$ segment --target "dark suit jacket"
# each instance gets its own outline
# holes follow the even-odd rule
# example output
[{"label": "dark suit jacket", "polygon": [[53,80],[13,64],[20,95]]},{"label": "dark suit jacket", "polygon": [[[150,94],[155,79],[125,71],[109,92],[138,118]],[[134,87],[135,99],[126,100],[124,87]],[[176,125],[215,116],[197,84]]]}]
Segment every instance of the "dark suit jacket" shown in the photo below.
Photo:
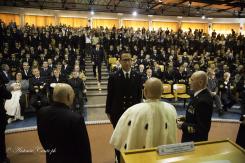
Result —
[{"label": "dark suit jacket", "polygon": [[92,63],[93,61],[95,65],[101,65],[101,64],[104,59],[104,52],[102,48],[101,48],[97,51],[96,51],[95,47],[92,51],[92,59],[91,57],[92,61]]},{"label": "dark suit jacket", "polygon": [[[241,147],[245,149],[245,138],[244,140],[245,136],[245,124],[241,123],[239,128],[236,140],[236,143],[241,146]],[[240,119],[240,121],[243,121],[244,120],[243,115],[242,115]]]},{"label": "dark suit jacket", "polygon": [[[38,80],[36,77],[33,77],[29,79],[29,89],[31,93],[36,94],[35,88],[36,89],[38,89],[38,95],[39,93],[46,94],[47,88],[46,80],[42,77],[41,76]],[[41,90],[40,86],[44,86]],[[37,86],[37,88],[34,87]]]},{"label": "dark suit jacket", "polygon": [[122,70],[120,70],[110,76],[108,82],[108,93],[106,103],[106,113],[110,115],[111,119],[111,122],[115,128],[118,121],[121,116],[127,109],[133,105],[141,102],[142,96],[142,84],[141,77],[139,74],[132,70],[131,71],[129,80],[125,79],[125,77]]},{"label": "dark suit jacket", "polygon": [[83,93],[83,92],[85,88],[84,82],[78,77],[79,78],[72,78],[68,80],[68,84],[73,88],[75,95],[75,97],[79,97],[84,94]]},{"label": "dark suit jacket", "polygon": [[11,92],[8,91],[3,83],[1,83],[3,81],[0,81],[0,128],[0,132],[4,132],[5,128],[7,123],[6,112],[4,108],[4,103],[6,99],[11,99],[12,95]]},{"label": "dark suit jacket", "polygon": [[40,73],[40,75],[46,79],[48,79],[51,75],[52,72],[51,68],[49,68],[46,70],[43,69],[45,68],[41,68]]},{"label": "dark suit jacket", "polygon": [[30,69],[27,71],[27,75],[23,69],[21,71],[22,77],[22,79],[27,80],[29,80],[31,78],[32,74],[31,70]]},{"label": "dark suit jacket", "polygon": [[40,109],[37,114],[37,126],[39,138],[41,143],[43,147],[46,151],[51,150],[55,151],[52,153],[46,153],[47,163],[91,163],[91,156],[90,145],[88,136],[85,124],[83,119],[80,115],[76,113],[71,111],[66,105],[61,103],[56,102],[51,105]]},{"label": "dark suit jacket", "polygon": [[195,141],[193,142],[206,141],[208,140],[208,135],[210,128],[211,124],[211,120],[213,109],[213,100],[211,95],[208,89],[205,89],[202,91],[195,97],[191,100],[186,111],[186,119],[182,126],[183,135],[182,136],[182,142]]}]

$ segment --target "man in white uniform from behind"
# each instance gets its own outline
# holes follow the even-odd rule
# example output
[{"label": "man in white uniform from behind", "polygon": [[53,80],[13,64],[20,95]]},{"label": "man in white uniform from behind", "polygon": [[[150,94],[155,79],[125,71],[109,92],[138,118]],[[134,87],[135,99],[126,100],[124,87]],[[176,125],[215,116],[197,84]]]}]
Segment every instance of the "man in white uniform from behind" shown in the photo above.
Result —
[{"label": "man in white uniform from behind", "polygon": [[160,101],[161,95],[163,90],[162,83],[159,79],[155,78],[150,78],[145,82],[144,87],[144,95],[146,98],[145,102],[134,105],[128,109],[121,117],[112,135],[110,142],[117,150],[122,150],[139,149],[155,147],[160,145],[167,144],[173,144],[177,142],[176,134],[177,130],[176,120],[177,118],[177,114],[174,106],[166,102]]}]

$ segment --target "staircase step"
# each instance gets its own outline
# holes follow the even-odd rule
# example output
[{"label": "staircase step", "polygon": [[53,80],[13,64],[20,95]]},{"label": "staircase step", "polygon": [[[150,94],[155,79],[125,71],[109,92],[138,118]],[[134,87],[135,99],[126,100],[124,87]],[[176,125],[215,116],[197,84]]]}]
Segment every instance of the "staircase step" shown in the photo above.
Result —
[{"label": "staircase step", "polygon": [[91,105],[84,105],[85,107],[90,108],[105,108],[106,104],[95,104]]},{"label": "staircase step", "polygon": [[[85,69],[85,72],[87,73],[90,72],[88,73],[93,73],[93,69]],[[108,73],[108,70],[106,69],[101,69],[102,74],[104,71],[104,73]]]},{"label": "staircase step", "polygon": [[[85,84],[88,85],[97,85],[99,83],[97,81],[93,81],[89,80],[90,81],[86,81]],[[101,84],[101,86],[106,85],[109,83],[107,81],[103,81],[99,84]]]},{"label": "staircase step", "polygon": [[[99,89],[98,86],[87,86],[87,91],[94,90],[98,90]],[[100,88],[103,90],[107,90],[107,86],[101,86]]]},{"label": "staircase step", "polygon": [[[87,78],[86,76],[86,80],[98,80],[96,78],[92,76],[88,76]],[[104,80],[108,80],[108,76],[102,76],[101,80],[106,81]]]},{"label": "staircase step", "polygon": [[94,91],[90,91],[86,93],[87,97],[92,96],[107,96],[107,92],[103,91],[99,91],[95,92]]},{"label": "staircase step", "polygon": [[90,96],[86,98],[88,99],[88,100],[86,104],[87,105],[101,104],[105,104],[106,102],[106,98],[108,97],[104,96]]},{"label": "staircase step", "polygon": [[[93,76],[93,72],[87,71],[86,71],[85,75],[88,76]],[[104,75],[108,76],[108,72],[101,72],[102,77]]]}]

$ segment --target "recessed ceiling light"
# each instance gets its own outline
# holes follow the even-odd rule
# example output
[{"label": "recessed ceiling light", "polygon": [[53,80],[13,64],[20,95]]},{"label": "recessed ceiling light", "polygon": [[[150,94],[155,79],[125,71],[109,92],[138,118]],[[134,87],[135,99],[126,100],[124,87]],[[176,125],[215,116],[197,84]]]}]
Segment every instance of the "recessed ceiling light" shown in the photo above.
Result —
[{"label": "recessed ceiling light", "polygon": [[177,18],[182,19],[184,17],[180,16],[177,16]]},{"label": "recessed ceiling light", "polygon": [[132,14],[133,16],[137,16],[137,12],[135,10]]},{"label": "recessed ceiling light", "polygon": [[93,10],[90,12],[92,16],[93,14],[94,16],[95,12]]},{"label": "recessed ceiling light", "polygon": [[201,18],[204,19],[206,18],[204,14]]}]

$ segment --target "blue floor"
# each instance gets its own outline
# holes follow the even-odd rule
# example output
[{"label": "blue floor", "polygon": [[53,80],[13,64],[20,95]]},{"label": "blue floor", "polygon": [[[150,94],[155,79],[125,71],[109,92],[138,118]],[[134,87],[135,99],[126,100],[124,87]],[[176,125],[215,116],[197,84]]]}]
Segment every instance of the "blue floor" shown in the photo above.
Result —
[{"label": "blue floor", "polygon": [[[36,118],[35,114],[29,114],[31,115],[27,115],[23,121],[18,121],[12,122],[12,123],[7,125],[7,129],[13,129],[18,128],[29,127],[36,126]],[[215,109],[212,116],[212,118],[219,119],[226,119],[239,120],[240,118],[240,111],[239,106],[235,106],[231,109],[230,109],[221,116],[220,117]],[[185,109],[183,105],[183,104],[178,103],[176,104],[173,103],[177,111],[178,115],[185,115]]]}]

